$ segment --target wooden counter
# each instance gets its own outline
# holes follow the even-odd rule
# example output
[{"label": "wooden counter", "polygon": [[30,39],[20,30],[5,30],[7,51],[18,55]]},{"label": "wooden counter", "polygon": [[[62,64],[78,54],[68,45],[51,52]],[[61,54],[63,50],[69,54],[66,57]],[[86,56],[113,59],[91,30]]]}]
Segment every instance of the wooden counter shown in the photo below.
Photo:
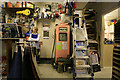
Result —
[{"label": "wooden counter", "polygon": [[36,56],[33,56],[33,53],[32,55],[33,67],[33,73],[35,74],[35,78],[38,80],[40,79],[40,74],[38,65],[36,60]]},{"label": "wooden counter", "polygon": [[113,55],[113,49],[114,45],[112,44],[104,44],[104,48],[103,59],[103,67],[112,67]]}]

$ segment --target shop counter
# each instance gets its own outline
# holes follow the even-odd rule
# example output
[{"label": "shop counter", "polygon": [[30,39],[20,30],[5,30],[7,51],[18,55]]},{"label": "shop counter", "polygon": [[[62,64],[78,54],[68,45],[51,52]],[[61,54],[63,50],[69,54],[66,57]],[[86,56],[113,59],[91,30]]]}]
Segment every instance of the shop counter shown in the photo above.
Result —
[{"label": "shop counter", "polygon": [[36,60],[36,56],[35,55],[34,57],[32,53],[32,58],[33,65],[32,66],[34,75],[35,73],[35,78],[40,79],[40,74],[38,65]]}]

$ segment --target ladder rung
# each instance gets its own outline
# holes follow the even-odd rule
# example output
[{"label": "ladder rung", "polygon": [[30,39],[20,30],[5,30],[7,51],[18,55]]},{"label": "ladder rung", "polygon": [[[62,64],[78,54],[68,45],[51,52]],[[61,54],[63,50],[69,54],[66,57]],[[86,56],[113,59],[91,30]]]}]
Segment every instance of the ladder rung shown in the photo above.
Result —
[{"label": "ladder rung", "polygon": [[90,65],[76,65],[76,67],[77,69],[82,68],[90,68]]},{"label": "ladder rung", "polygon": [[[78,41],[87,41],[84,39],[80,40]],[[76,41],[77,43],[77,40]]]},{"label": "ladder rung", "polygon": [[77,74],[76,78],[91,78],[92,76],[88,74]]},{"label": "ladder rung", "polygon": [[76,48],[76,50],[87,50],[87,48]]},{"label": "ladder rung", "polygon": [[76,56],[76,58],[85,58],[85,59],[90,57],[86,56]]}]

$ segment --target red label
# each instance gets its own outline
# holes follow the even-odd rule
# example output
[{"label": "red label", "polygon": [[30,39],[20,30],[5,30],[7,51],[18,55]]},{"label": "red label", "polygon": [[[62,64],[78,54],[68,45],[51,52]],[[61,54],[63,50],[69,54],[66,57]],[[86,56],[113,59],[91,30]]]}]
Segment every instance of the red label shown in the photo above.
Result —
[{"label": "red label", "polygon": [[43,42],[39,42],[40,45],[43,45]]}]

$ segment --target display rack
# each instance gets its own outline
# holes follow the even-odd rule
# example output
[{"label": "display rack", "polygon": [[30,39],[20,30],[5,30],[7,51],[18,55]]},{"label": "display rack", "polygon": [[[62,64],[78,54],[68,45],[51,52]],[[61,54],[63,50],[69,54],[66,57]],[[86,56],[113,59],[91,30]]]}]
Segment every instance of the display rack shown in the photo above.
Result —
[{"label": "display rack", "polygon": [[92,68],[93,69],[91,65],[91,58],[89,50],[88,41],[87,33],[85,24],[84,19],[83,17],[80,17],[81,16],[79,13],[79,17],[79,18],[83,18],[81,19],[82,21],[81,20],[82,24],[83,25],[79,25],[79,27],[77,26],[76,28],[76,25],[73,29],[73,34],[72,32],[73,38],[73,47],[74,61],[74,73],[73,78],[76,79],[82,79],[80,78],[84,79],[82,78],[89,79],[93,79],[93,72]]},{"label": "display rack", "polygon": [[[13,39],[11,38],[17,38],[19,34],[19,31],[16,23],[1,23],[0,26],[2,30],[1,31],[5,34],[3,35],[2,33],[1,38],[5,39],[7,38],[11,39],[9,38]],[[3,26],[4,26],[4,27],[3,28]]]},{"label": "display rack", "polygon": [[[34,11],[35,7],[35,5],[31,3],[26,2],[24,3],[26,4],[24,8],[22,3],[21,6],[23,7],[17,6],[16,8],[14,4],[14,7],[12,4],[12,7],[6,5],[11,4],[13,3],[8,2],[4,2],[3,4],[2,2],[2,7],[0,7],[1,10],[0,10],[2,14],[4,10],[5,16],[4,14],[4,18],[1,18],[5,20],[1,20],[1,24],[0,25],[1,25],[0,29],[1,31],[0,32],[0,36],[1,38],[0,39],[11,39],[15,38],[13,39],[19,38],[23,38],[24,37],[25,38],[26,31],[27,33],[29,30],[30,23],[32,19],[31,16],[33,16]],[[25,10],[26,9],[29,9],[30,11],[30,15],[26,16],[27,15],[19,14],[19,15],[15,12]],[[6,25],[5,26],[9,27],[9,30],[6,30],[6,27],[3,33],[2,31],[3,31],[2,25]],[[29,7],[27,7],[27,4],[29,4],[33,5],[33,8]],[[12,27],[14,24],[15,28],[14,29],[13,27],[11,31],[11,25]],[[3,38],[3,34],[6,34],[5,38],[4,36]],[[19,20],[19,22],[17,22],[15,21]],[[29,25],[24,25],[26,23]],[[17,5],[17,2],[16,3]],[[2,15],[3,17],[3,14]],[[18,18],[20,19],[17,19]]]},{"label": "display rack", "polygon": [[115,35],[114,40],[115,43],[114,44],[113,57],[113,62],[112,75],[112,79],[115,80],[120,80],[120,72],[119,74],[120,70],[120,62],[119,64],[120,60],[120,35],[119,37],[120,33],[119,31],[120,29],[120,22],[119,22],[115,24],[115,27],[114,32],[115,30],[114,37]]}]

